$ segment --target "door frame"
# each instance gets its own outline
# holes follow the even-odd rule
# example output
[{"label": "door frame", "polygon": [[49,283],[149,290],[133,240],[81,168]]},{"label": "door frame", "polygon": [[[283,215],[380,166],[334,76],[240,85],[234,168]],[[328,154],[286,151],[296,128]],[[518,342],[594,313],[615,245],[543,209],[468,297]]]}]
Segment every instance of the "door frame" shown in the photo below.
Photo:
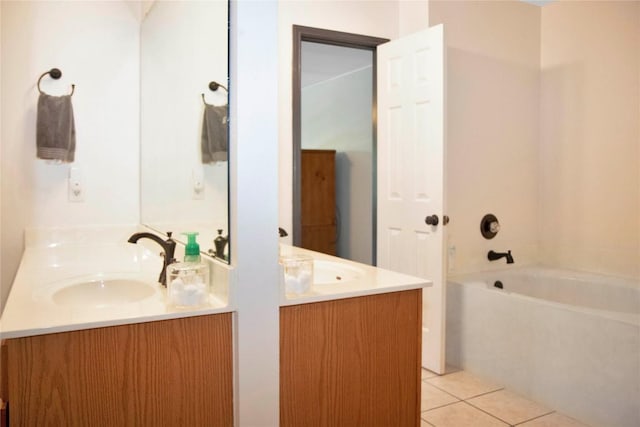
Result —
[{"label": "door frame", "polygon": [[377,228],[377,175],[376,171],[377,157],[377,70],[377,60],[376,47],[389,41],[388,39],[297,25],[293,25],[292,85],[292,148],[293,154],[292,158],[293,172],[292,195],[292,230],[293,244],[297,246],[301,244],[301,99],[302,92],[301,83],[301,50],[303,41],[369,50],[372,51],[372,70],[373,74],[372,89],[372,124],[373,128],[372,149],[373,178],[372,205],[373,224],[372,231],[372,265],[376,264]]}]

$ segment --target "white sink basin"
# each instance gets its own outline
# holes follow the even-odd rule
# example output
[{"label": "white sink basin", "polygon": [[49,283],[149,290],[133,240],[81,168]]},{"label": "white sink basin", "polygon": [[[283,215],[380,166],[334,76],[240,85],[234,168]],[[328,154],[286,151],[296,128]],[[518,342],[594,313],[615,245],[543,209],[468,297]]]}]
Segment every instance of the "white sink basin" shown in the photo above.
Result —
[{"label": "white sink basin", "polygon": [[364,276],[364,272],[362,269],[343,263],[333,261],[314,259],[314,285],[330,285],[350,282],[358,279]]},{"label": "white sink basin", "polygon": [[159,290],[159,285],[135,278],[125,277],[94,276],[89,278],[80,278],[59,283],[47,287],[35,297],[41,300],[46,300],[56,305],[70,307],[77,306],[97,308],[119,306],[142,301],[155,295]]}]

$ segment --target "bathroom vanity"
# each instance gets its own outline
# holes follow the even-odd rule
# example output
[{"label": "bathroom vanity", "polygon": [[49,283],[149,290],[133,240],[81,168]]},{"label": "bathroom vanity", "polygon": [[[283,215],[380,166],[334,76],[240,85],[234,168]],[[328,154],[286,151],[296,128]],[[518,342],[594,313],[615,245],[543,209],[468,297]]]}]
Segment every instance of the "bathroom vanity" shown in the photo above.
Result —
[{"label": "bathroom vanity", "polygon": [[233,377],[232,308],[228,298],[228,265],[212,262],[213,289],[209,306],[190,310],[169,309],[164,300],[164,291],[157,282],[161,261],[156,247],[125,243],[128,236],[137,229],[112,228],[101,230],[82,230],[69,233],[27,234],[27,246],[2,318],[2,367],[0,386],[0,397],[9,403],[11,425],[95,425],[97,421],[102,425],[190,425],[233,426]]},{"label": "bathroom vanity", "polygon": [[[140,229],[81,230],[70,234],[55,232],[27,234],[26,249],[5,310],[0,331],[2,362],[0,381],[0,397],[9,403],[11,425],[93,425],[98,419],[102,425],[184,425],[233,426],[234,420],[233,318],[235,310],[229,290],[233,271],[228,265],[209,259],[212,272],[210,303],[207,307],[179,310],[167,306],[157,275],[162,264],[156,244],[145,238],[135,245],[126,243],[129,236]],[[280,304],[280,426],[329,425],[418,425],[420,410],[420,376],[422,288],[430,284],[424,280],[306,250],[282,245],[281,253],[311,256],[315,270],[313,285],[302,293],[288,293],[283,279]],[[176,257],[181,258],[182,246],[178,246]]]},{"label": "bathroom vanity", "polygon": [[285,254],[306,254],[314,257],[315,282],[310,291],[300,295],[288,294],[283,290],[280,311],[280,425],[296,427],[309,425],[364,426],[419,425],[420,419],[422,308],[422,288],[431,284],[421,279],[301,249],[282,245],[280,250]]}]

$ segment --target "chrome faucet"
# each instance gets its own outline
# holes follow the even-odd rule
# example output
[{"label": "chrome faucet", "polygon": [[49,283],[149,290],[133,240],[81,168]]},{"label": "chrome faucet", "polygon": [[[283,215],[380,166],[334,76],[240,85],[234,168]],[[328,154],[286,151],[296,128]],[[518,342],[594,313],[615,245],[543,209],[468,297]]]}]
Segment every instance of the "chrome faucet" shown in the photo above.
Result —
[{"label": "chrome faucet", "polygon": [[167,232],[168,240],[164,240],[156,235],[148,232],[140,232],[132,235],[128,240],[129,243],[137,243],[138,240],[142,238],[147,238],[152,240],[157,243],[162,247],[163,251],[161,254],[163,257],[163,266],[158,279],[161,284],[166,287],[166,269],[169,264],[176,262],[174,255],[176,246],[176,242],[171,238],[172,232]]},{"label": "chrome faucet", "polygon": [[502,258],[506,258],[507,265],[508,264],[513,264],[514,260],[511,254],[511,249],[506,252],[499,253],[492,250],[491,249],[488,253],[487,257],[489,261],[493,261],[498,260]]}]

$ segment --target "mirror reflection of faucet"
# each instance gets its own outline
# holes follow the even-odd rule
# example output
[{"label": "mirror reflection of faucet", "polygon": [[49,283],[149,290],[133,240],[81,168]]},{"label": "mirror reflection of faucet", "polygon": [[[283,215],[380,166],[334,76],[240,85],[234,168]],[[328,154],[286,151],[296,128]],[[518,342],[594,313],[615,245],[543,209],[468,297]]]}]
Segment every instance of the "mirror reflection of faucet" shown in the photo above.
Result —
[{"label": "mirror reflection of faucet", "polygon": [[487,255],[487,257],[489,261],[493,261],[498,260],[502,258],[506,258],[506,263],[509,264],[513,264],[514,260],[511,254],[511,249],[506,252],[499,253],[492,250],[490,250]]},{"label": "mirror reflection of faucet", "polygon": [[226,246],[228,242],[228,236],[222,236],[223,229],[217,229],[218,235],[214,240],[215,250],[211,248],[208,250],[208,254],[210,255],[226,261],[229,258],[224,255]]},{"label": "mirror reflection of faucet", "polygon": [[166,279],[166,269],[169,264],[176,262],[174,255],[175,254],[176,242],[171,238],[172,232],[167,232],[168,240],[164,240],[156,235],[148,232],[142,232],[138,233],[134,233],[128,240],[129,243],[137,243],[140,238],[147,238],[157,243],[162,247],[163,251],[160,256],[163,256],[163,266],[159,276],[158,281],[165,287],[167,286]]}]

